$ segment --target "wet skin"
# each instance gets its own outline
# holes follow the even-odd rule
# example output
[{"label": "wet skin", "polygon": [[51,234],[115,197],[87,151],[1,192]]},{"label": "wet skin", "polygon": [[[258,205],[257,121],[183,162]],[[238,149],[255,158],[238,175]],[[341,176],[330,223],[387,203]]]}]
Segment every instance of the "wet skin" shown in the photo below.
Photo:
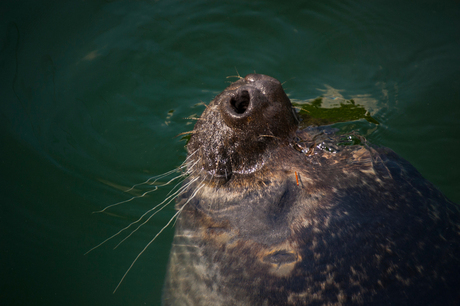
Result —
[{"label": "wet skin", "polygon": [[363,139],[360,145],[342,145],[344,136],[336,135],[328,127],[298,130],[298,119],[279,81],[266,75],[251,74],[232,84],[210,103],[196,124],[187,147],[189,156],[187,160],[190,173],[184,184],[191,184],[177,200],[176,209],[180,210],[164,290],[163,305],[376,305],[457,305],[460,301],[460,212],[458,206],[447,199],[412,166],[389,149],[370,145]]}]

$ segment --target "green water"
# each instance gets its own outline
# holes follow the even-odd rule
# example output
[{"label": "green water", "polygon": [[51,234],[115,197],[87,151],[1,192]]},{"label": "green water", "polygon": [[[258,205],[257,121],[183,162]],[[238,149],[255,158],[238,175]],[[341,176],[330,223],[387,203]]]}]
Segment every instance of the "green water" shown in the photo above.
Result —
[{"label": "green water", "polygon": [[271,75],[281,81],[292,100],[303,101],[323,97],[323,108],[351,99],[380,124],[364,119],[340,124],[344,129],[360,131],[372,143],[389,147],[408,160],[453,201],[460,203],[460,169],[458,160],[460,127],[460,6],[457,1],[406,2],[402,1],[324,1],[313,3],[302,1],[161,1],[3,1],[0,5],[0,134],[2,146],[0,150],[0,224],[1,236],[0,304],[5,305],[158,305],[173,231],[170,227],[142,254],[116,293],[111,293],[136,256],[175,212],[171,204],[116,249],[112,249],[122,238],[116,238],[85,256],[84,253],[136,219],[144,212],[164,199],[169,189],[159,190],[145,197],[113,208],[102,214],[91,214],[111,204],[128,199],[133,195],[123,191],[135,184],[179,166],[185,157],[184,141],[175,135],[193,129],[193,121],[184,118],[200,114],[204,108],[199,102],[208,102],[228,85],[227,76],[256,72]]}]

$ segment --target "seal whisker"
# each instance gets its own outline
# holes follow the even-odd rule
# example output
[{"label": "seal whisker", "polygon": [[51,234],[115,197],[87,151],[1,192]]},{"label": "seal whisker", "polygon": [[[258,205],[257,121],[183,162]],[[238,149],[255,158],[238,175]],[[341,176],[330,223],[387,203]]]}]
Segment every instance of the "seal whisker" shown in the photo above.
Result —
[{"label": "seal whisker", "polygon": [[131,197],[131,198],[126,200],[115,203],[105,207],[104,209],[97,211],[92,212],[93,214],[96,213],[102,213],[108,209],[112,207],[120,205],[124,203],[126,203],[138,198],[141,198],[150,193],[158,189],[158,186],[155,186],[155,188],[151,190],[144,192],[142,195],[138,196]]},{"label": "seal whisker", "polygon": [[[180,166],[174,169],[162,174],[155,176],[151,177],[145,181],[141,183],[135,184],[129,189],[124,192],[128,192],[134,189],[135,187],[147,184],[151,185],[155,184],[155,182],[162,178],[166,177],[187,167],[187,164],[191,158],[196,152],[198,150],[196,150],[190,154]],[[161,187],[169,184],[172,181],[168,181],[170,182],[163,184],[159,184],[159,187]],[[185,132],[188,133],[192,133],[193,131],[189,132]],[[104,210],[108,208],[107,206]],[[182,134],[182,133],[178,135],[178,136]],[[153,182],[150,181],[154,180],[153,181]]]},{"label": "seal whisker", "polygon": [[242,79],[242,77],[238,75],[234,76],[236,75],[231,75],[226,77],[227,78],[237,78]]},{"label": "seal whisker", "polygon": [[[147,184],[151,184],[150,185],[154,184],[157,180],[170,175],[177,171],[184,166],[180,166],[179,168],[174,169],[162,174],[155,176],[151,177],[145,181],[141,183],[134,184],[132,187],[127,190],[125,190],[125,192],[129,192],[135,188],[135,187]],[[155,180],[151,183],[150,182],[151,180]]]},{"label": "seal whisker", "polygon": [[[146,196],[148,194],[156,190],[160,187],[162,187],[168,185],[172,182],[187,175],[187,173],[182,173],[184,174],[179,175],[165,183],[158,186],[155,186],[154,189],[144,192],[143,194],[139,196],[135,196],[127,200],[121,201],[110,205],[99,211],[92,212],[95,213],[101,213],[112,207],[117,206],[121,204],[126,203],[138,198],[142,198]],[[176,171],[177,169],[173,170]]]},{"label": "seal whisker", "polygon": [[[191,165],[186,165],[187,167],[187,171],[182,175],[186,176],[192,174],[194,170],[192,170],[193,168],[201,159],[199,158]],[[170,190],[166,196],[167,198],[173,191],[173,190],[182,182],[180,182]]]},{"label": "seal whisker", "polygon": [[289,81],[290,81],[296,78],[297,77],[293,77],[289,79],[284,81],[284,82],[281,83],[282,86]]},{"label": "seal whisker", "polygon": [[[132,222],[128,225],[117,232],[86,252],[84,255],[86,255],[95,249],[99,247],[108,241],[117,236],[121,233],[140,221],[149,213],[153,211],[167,201],[169,202],[153,214],[149,217],[151,217],[166,206],[169,205],[172,200],[187,188],[190,184],[191,183],[188,183],[166,198],[162,202],[158,204],[154,207],[150,209],[140,216],[137,220]],[[116,245],[114,249],[119,246],[119,245],[136,231],[140,226],[119,243]],[[182,182],[180,182],[172,189],[175,189]],[[190,182],[195,182],[198,178],[195,179]],[[150,218],[146,220],[148,221]]]},{"label": "seal whisker", "polygon": [[[174,193],[168,197],[163,201],[159,204],[154,207],[155,208],[150,209],[146,212],[137,220],[133,222],[125,228],[121,230],[120,231],[120,232],[128,228],[132,225],[139,222],[149,213],[153,211],[161,205],[167,201],[167,203],[165,204],[160,208],[154,212],[143,222],[135,229],[117,244],[114,248],[115,249],[131,236],[144,225],[155,215],[160,211],[170,204],[172,201],[184,191],[193,183],[197,180],[198,180],[198,177],[184,185]],[[118,235],[119,233],[115,234]]]},{"label": "seal whisker", "polygon": [[[165,173],[155,176],[151,177],[145,181],[134,185],[129,189],[124,192],[128,192],[134,189],[135,187],[147,184],[152,185],[160,179],[168,176],[176,172],[179,172],[186,168],[190,168],[188,165],[190,158],[195,154],[197,150],[195,152],[191,153],[181,165],[175,169],[169,171]],[[109,208],[124,203],[131,201],[134,199],[142,197],[151,192],[158,189],[158,187],[162,187],[169,184],[178,178],[183,177],[191,173],[187,170],[182,174],[174,178],[167,182],[162,184],[158,184],[153,191],[151,190],[139,196],[135,196],[130,199],[123,201],[110,205],[99,211],[93,212],[94,213],[99,213],[103,212]]]},{"label": "seal whisker", "polygon": [[189,163],[192,156],[193,158],[193,155],[200,149],[196,149],[196,150],[189,154],[183,163],[182,162],[181,169],[184,166],[186,166],[188,162]]},{"label": "seal whisker", "polygon": [[190,131],[179,133],[179,134],[174,137],[176,137],[184,135],[193,134],[197,132],[194,130],[192,130]]},{"label": "seal whisker", "polygon": [[258,137],[269,137],[273,138],[280,139],[279,137],[272,135],[258,135]]},{"label": "seal whisker", "polygon": [[[194,106],[203,105],[206,107],[204,108],[208,108],[208,106],[205,102],[201,101]],[[201,117],[196,119],[201,120],[202,120]],[[190,119],[189,118],[186,118],[186,119]],[[192,119],[194,118],[190,118],[191,119]]]},{"label": "seal whisker", "polygon": [[243,77],[241,77],[236,67],[235,68],[237,75],[235,76],[228,76],[225,78],[234,78],[243,79]]},{"label": "seal whisker", "polygon": [[[172,217],[176,217],[174,224],[174,226],[176,222],[180,214],[180,213],[189,202],[195,197],[199,190],[205,186],[203,183],[205,179],[203,179],[200,183],[198,187],[197,187],[192,195],[184,204],[179,210],[179,214],[178,214]],[[170,221],[171,223],[171,220]]]},{"label": "seal whisker", "polygon": [[[202,187],[204,187],[204,183],[198,188],[196,189],[194,193],[187,201],[174,215],[170,220],[150,241],[136,257],[131,264],[127,270],[114,290],[113,293],[115,293],[123,281],[126,276],[129,272],[138,259],[145,251],[154,241],[171,223],[182,211],[185,207],[195,196]],[[197,181],[196,180],[189,182],[191,183],[195,181]],[[191,184],[186,184],[189,185]]]},{"label": "seal whisker", "polygon": [[196,121],[200,120],[204,120],[204,119],[200,117],[196,118],[198,117],[186,117],[182,119],[193,120],[198,120]]}]

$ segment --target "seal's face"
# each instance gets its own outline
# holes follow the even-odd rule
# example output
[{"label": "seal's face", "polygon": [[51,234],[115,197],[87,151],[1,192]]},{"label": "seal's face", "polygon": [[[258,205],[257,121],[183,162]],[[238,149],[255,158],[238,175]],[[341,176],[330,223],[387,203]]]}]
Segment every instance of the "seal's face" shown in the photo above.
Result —
[{"label": "seal's face", "polygon": [[[193,200],[186,204],[201,212],[201,216],[188,219],[195,222],[194,228],[200,227],[205,230],[204,234],[209,241],[222,240],[224,231],[227,238],[242,235],[247,238],[248,246],[253,247],[256,240],[258,246],[283,243],[290,234],[288,220],[292,220],[293,210],[284,208],[295,206],[297,201],[302,197],[301,189],[294,191],[292,183],[295,177],[292,167],[298,161],[290,155],[301,156],[292,148],[297,135],[298,118],[279,81],[266,75],[251,74],[229,86],[209,104],[196,125],[187,147],[189,154],[190,178],[196,181],[190,191],[201,189],[197,195],[198,201]],[[258,256],[264,260],[266,250],[264,248]],[[193,192],[184,197],[188,202]],[[181,209],[184,202],[179,201],[178,209]],[[292,254],[284,257],[292,261]]]},{"label": "seal's face", "polygon": [[267,152],[280,145],[290,142],[294,138],[298,123],[296,115],[291,106],[290,101],[283,90],[279,81],[271,77],[257,74],[251,74],[234,83],[212,101],[205,111],[196,125],[188,145],[188,151],[193,160],[201,159],[197,165],[218,184],[223,184],[230,180],[233,175],[251,173],[261,168],[266,157]]},{"label": "seal's face", "polygon": [[389,149],[373,147],[363,140],[361,145],[341,146],[342,136],[332,134],[327,128],[297,130],[297,118],[280,83],[269,76],[251,74],[231,85],[211,102],[197,123],[187,147],[189,154],[187,160],[189,175],[177,200],[178,217],[165,288],[164,305],[332,305],[381,303],[386,304],[411,304],[449,303],[460,300],[458,276],[460,272],[460,213],[458,207],[447,199],[418,173],[412,166]]}]

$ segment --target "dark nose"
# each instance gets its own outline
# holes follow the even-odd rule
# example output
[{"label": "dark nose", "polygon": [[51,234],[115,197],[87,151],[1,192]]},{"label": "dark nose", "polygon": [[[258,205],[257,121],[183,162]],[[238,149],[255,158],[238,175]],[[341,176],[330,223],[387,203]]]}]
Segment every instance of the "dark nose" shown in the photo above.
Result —
[{"label": "dark nose", "polygon": [[250,74],[234,83],[218,97],[216,102],[219,104],[221,114],[224,122],[228,127],[243,130],[246,134],[263,135],[269,134],[280,138],[285,137],[297,128],[297,121],[289,99],[286,95],[279,81],[269,76],[258,74]]},{"label": "dark nose", "polygon": [[233,111],[237,114],[244,114],[248,108],[251,101],[249,93],[247,90],[240,90],[242,91],[238,92],[235,96],[230,99],[230,106]]},{"label": "dark nose", "polygon": [[242,128],[252,123],[260,122],[261,116],[263,116],[263,112],[269,103],[267,97],[257,88],[247,85],[243,85],[233,91],[221,101],[220,105],[223,118],[226,124],[231,127]]}]

